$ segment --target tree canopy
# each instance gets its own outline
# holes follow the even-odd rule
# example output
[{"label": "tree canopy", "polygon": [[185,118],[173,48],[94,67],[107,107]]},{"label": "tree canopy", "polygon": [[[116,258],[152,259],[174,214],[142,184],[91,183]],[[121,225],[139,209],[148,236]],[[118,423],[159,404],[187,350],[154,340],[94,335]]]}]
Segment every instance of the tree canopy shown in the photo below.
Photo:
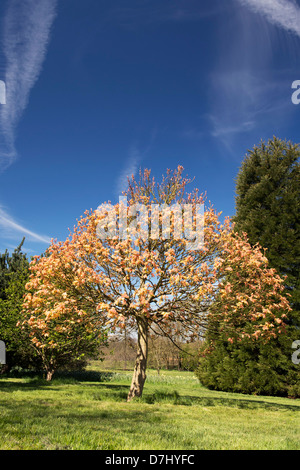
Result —
[{"label": "tree canopy", "polygon": [[[269,268],[267,260],[257,246],[254,250],[246,239],[233,232],[228,221],[221,225],[217,212],[211,207],[204,207],[203,216],[203,244],[194,242],[200,234],[197,230],[199,207],[204,206],[204,198],[196,188],[190,193],[185,189],[190,180],[182,176],[183,168],[179,166],[173,173],[170,169],[158,184],[147,169],[140,173],[139,181],[132,177],[129,181],[125,209],[122,201],[113,206],[106,204],[93,211],[87,211],[64,242],[52,242],[45,257],[34,259],[30,267],[31,275],[24,307],[30,314],[29,322],[34,331],[39,331],[39,339],[36,335],[32,338],[37,347],[44,348],[48,340],[48,326],[50,321],[62,319],[65,329],[72,323],[86,323],[96,328],[107,328],[111,331],[124,327],[135,328],[137,335],[137,356],[128,400],[141,395],[146,378],[149,332],[151,328],[158,328],[166,337],[171,337],[174,326],[180,325],[181,331],[190,341],[198,339],[207,327],[210,316],[222,317],[228,341],[245,338],[273,337],[280,328],[289,306],[282,294],[282,281],[275,271]],[[239,318],[233,328],[229,318]]]}]

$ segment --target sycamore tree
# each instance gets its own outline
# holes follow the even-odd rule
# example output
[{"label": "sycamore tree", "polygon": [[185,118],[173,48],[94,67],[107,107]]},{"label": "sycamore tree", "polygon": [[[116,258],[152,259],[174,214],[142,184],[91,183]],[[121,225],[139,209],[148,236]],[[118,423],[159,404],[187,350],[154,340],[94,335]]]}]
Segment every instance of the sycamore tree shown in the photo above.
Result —
[{"label": "sycamore tree", "polygon": [[[211,206],[205,207],[205,199],[196,188],[188,194],[186,186],[192,181],[182,176],[183,168],[179,166],[174,172],[169,170],[158,184],[147,169],[137,181],[133,175],[129,181],[128,190],[116,205],[104,204],[96,210],[87,211],[64,242],[52,242],[46,257],[35,259],[31,265],[31,276],[23,309],[30,313],[30,322],[32,326],[39,324],[41,315],[70,322],[95,322],[95,326],[115,331],[126,328],[134,328],[137,336],[137,352],[132,381],[127,400],[141,396],[146,378],[149,332],[153,329],[170,338],[176,330],[176,325],[180,325],[180,335],[184,335],[186,341],[198,340],[205,330],[211,315],[221,316],[223,320],[236,315],[248,315],[252,326],[245,329],[242,321],[233,334],[253,339],[275,335],[288,308],[288,304],[281,294],[282,286],[280,278],[265,265],[261,266],[261,253],[246,244],[246,250],[251,259],[251,266],[243,265],[246,282],[242,283],[235,269],[237,260],[244,257],[244,240],[232,231],[228,221],[221,225],[217,212]],[[42,339],[43,332],[48,330],[40,322],[38,347],[43,348],[47,338]],[[231,322],[227,320],[228,330],[228,341],[232,340]],[[224,284],[228,271],[232,272],[230,284]],[[215,306],[221,294],[220,310]]]}]

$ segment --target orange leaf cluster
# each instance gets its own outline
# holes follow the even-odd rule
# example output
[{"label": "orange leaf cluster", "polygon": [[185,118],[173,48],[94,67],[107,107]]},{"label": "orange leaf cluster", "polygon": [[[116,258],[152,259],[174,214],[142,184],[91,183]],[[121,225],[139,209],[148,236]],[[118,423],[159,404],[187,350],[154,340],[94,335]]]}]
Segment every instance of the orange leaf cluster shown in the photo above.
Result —
[{"label": "orange leaf cluster", "polygon": [[[204,215],[204,247],[194,251],[187,250],[187,240],[172,238],[172,232],[170,239],[146,239],[135,232],[135,239],[129,236],[124,241],[117,236],[103,240],[96,234],[100,216],[98,211],[87,211],[65,242],[53,242],[44,256],[35,258],[30,266],[31,274],[24,305],[26,321],[32,329],[33,339],[38,347],[47,344],[48,331],[53,322],[57,328],[67,328],[74,323],[87,322],[92,328],[96,325],[113,328],[135,327],[137,318],[145,317],[150,325],[155,324],[167,334],[172,324],[179,323],[186,329],[189,339],[197,336],[206,328],[210,315],[228,325],[234,325],[241,336],[254,337],[275,335],[282,325],[284,317],[290,306],[282,294],[283,284],[279,276],[267,266],[267,261],[259,247],[251,248],[246,238],[237,236],[233,231],[227,219],[223,226],[213,208],[206,208]],[[155,194],[155,183],[147,170],[144,174],[142,184],[132,179],[129,188],[129,207],[137,202],[145,204],[148,208],[151,203],[168,204],[173,202],[188,203],[194,207],[204,199],[195,192],[184,197],[186,181],[180,176],[183,168],[179,167],[177,171],[165,178]],[[118,214],[118,204],[114,207]]]}]

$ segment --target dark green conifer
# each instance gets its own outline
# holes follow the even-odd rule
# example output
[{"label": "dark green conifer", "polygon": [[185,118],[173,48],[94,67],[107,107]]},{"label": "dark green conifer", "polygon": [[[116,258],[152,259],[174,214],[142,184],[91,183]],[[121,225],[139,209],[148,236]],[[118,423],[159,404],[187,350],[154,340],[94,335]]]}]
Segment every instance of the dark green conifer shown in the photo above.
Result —
[{"label": "dark green conifer", "polygon": [[241,165],[236,181],[236,213],[233,219],[237,233],[246,232],[252,246],[258,243],[266,250],[265,254],[269,261],[270,267],[275,268],[280,275],[285,278],[285,290],[292,308],[286,322],[286,332],[268,343],[258,341],[254,344],[237,343],[229,344],[222,333],[222,325],[211,325],[206,338],[210,351],[201,358],[197,374],[203,385],[219,390],[272,395],[300,396],[300,366],[292,362],[291,357],[293,352],[292,345],[294,340],[300,339],[300,161],[300,150],[298,145],[274,137],[267,144],[263,142],[249,151]]},{"label": "dark green conifer", "polygon": [[291,294],[290,301],[296,317],[300,310],[300,160],[300,150],[298,144],[283,141],[275,137],[266,144],[262,142],[260,146],[255,146],[245,157],[236,180],[236,213],[233,221],[238,232],[246,231],[251,245],[258,243],[264,248],[271,267],[275,268],[281,276],[286,276],[285,284],[287,292]]}]

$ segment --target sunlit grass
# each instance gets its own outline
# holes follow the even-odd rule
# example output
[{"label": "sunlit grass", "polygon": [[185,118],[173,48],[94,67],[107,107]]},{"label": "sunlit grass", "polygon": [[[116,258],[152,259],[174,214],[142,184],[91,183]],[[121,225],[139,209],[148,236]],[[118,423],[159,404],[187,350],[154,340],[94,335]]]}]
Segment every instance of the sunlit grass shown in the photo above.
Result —
[{"label": "sunlit grass", "polygon": [[101,371],[101,364],[92,363],[86,373],[57,375],[50,384],[36,377],[0,378],[0,427],[1,449],[86,449],[121,450],[148,449],[152,450],[241,449],[275,449],[300,450],[300,400],[292,400],[284,398],[243,395],[210,391],[201,386],[192,373],[173,371],[161,371],[159,376],[156,371],[149,371],[144,391],[143,397],[127,404],[126,399],[131,378],[131,372],[123,371]]}]

